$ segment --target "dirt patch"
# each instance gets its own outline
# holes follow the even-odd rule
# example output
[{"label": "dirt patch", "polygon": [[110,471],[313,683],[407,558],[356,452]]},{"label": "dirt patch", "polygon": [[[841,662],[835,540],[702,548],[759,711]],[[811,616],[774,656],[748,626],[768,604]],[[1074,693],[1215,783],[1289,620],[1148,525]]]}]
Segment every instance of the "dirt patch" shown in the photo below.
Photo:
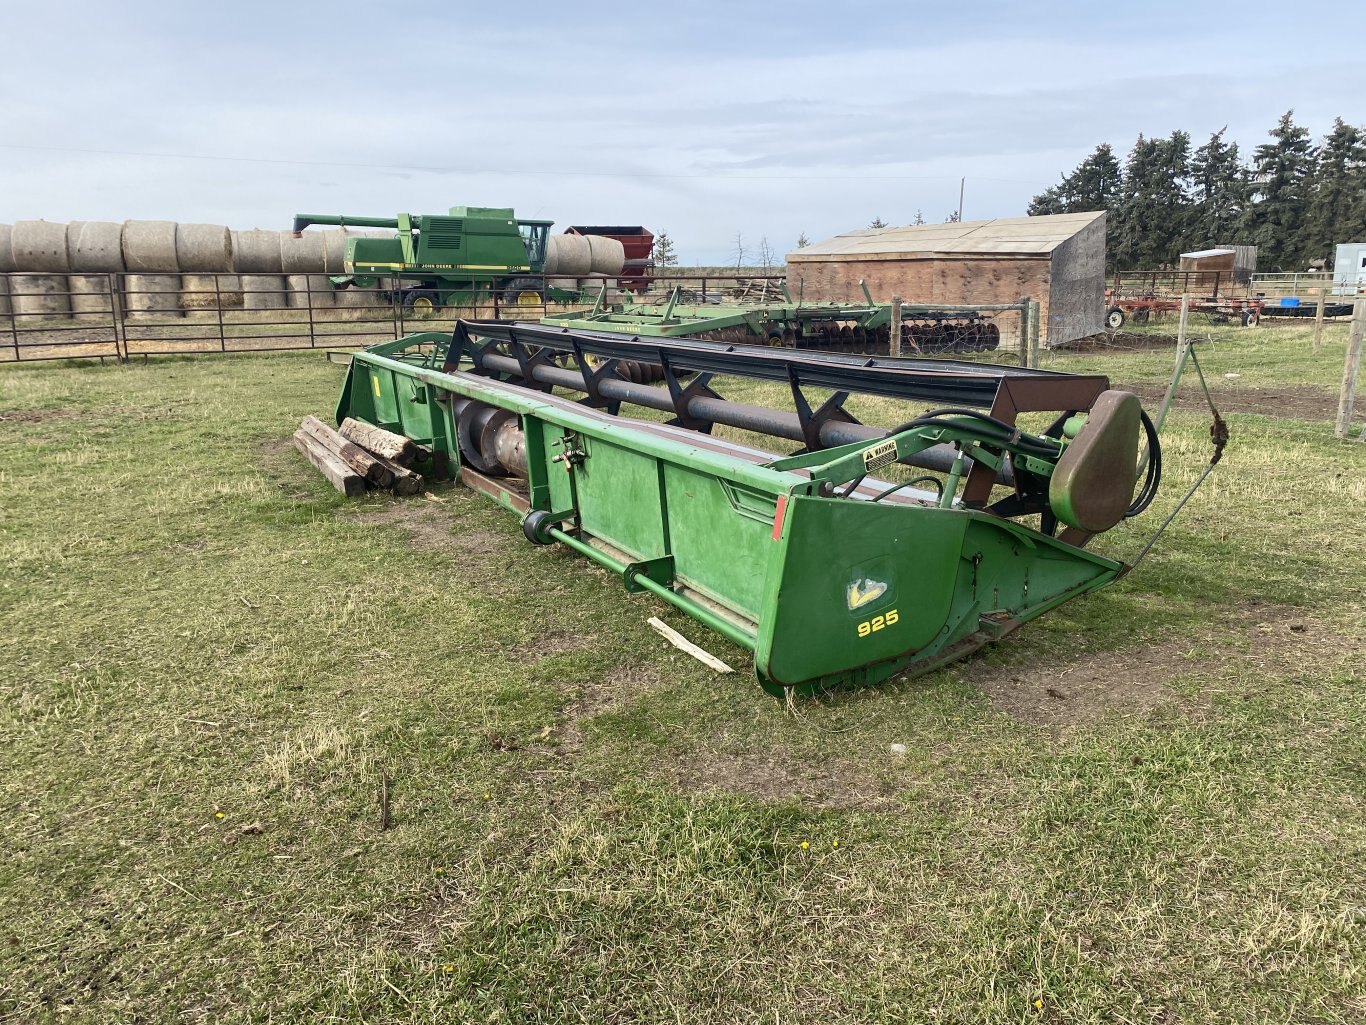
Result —
[{"label": "dirt patch", "polygon": [[1060,345],[1051,347],[1051,351],[1074,353],[1095,353],[1112,352],[1116,354],[1162,349],[1175,349],[1178,338],[1173,334],[1120,331],[1104,331]]},{"label": "dirt patch", "polygon": [[1308,662],[1318,664],[1337,655],[1361,650],[1360,640],[1343,635],[1299,611],[1275,607],[1249,606],[1232,610],[1224,620],[1177,639],[1131,651],[1101,653],[1061,665],[1054,664],[1033,669],[1005,668],[970,674],[971,681],[983,691],[995,707],[1018,719],[1058,729],[1091,724],[1109,715],[1140,715],[1181,700],[1170,686],[1175,677],[1188,672],[1219,673],[1249,669],[1270,673],[1287,673]]},{"label": "dirt patch", "polygon": [[272,477],[289,498],[298,501],[307,500],[313,497],[309,492],[300,490],[300,484],[307,464],[295,448],[291,439],[272,439],[259,445],[260,465]]},{"label": "dirt patch", "polygon": [[387,527],[396,527],[408,534],[412,545],[423,550],[450,550],[476,556],[499,552],[505,547],[506,538],[494,531],[482,528],[461,532],[456,529],[449,513],[443,507],[445,501],[429,498],[411,498],[383,504],[362,512],[357,519],[366,524]]},{"label": "dirt patch", "polygon": [[16,410],[0,411],[0,423],[11,423],[38,424],[53,420],[68,419],[77,416],[77,411],[62,406],[62,408],[31,410]]},{"label": "dirt patch", "polygon": [[629,704],[637,698],[665,685],[664,679],[657,670],[634,666],[625,666],[611,671],[599,679],[583,683],[576,696],[563,710],[564,722],[552,730],[551,737],[554,746],[548,750],[560,756],[571,756],[582,748],[584,740],[583,722],[593,717]]},{"label": "dirt patch", "polygon": [[543,658],[585,650],[591,648],[595,641],[595,637],[587,633],[577,633],[566,631],[553,631],[540,636],[526,643],[507,647],[500,656],[507,661],[517,662]]},{"label": "dirt patch", "polygon": [[870,811],[885,810],[893,805],[892,791],[851,763],[842,764],[833,769],[819,768],[779,756],[721,751],[705,751],[682,756],[671,769],[672,780],[682,791],[694,793],[740,793],[765,801],[799,800],[804,804],[815,807]]},{"label": "dirt patch", "polygon": [[1043,668],[1000,670],[972,677],[972,682],[983,691],[995,707],[1016,718],[1033,723],[1055,727],[1087,725],[1111,714],[1142,714],[1177,699],[1168,686],[1171,679],[1192,667],[1184,655],[1190,646],[1185,641],[1152,647],[1133,653],[1104,653],[1064,665],[1051,665]]},{"label": "dirt patch", "polygon": [[[1311,421],[1332,420],[1336,415],[1338,396],[1329,389],[1310,385],[1280,385],[1268,388],[1248,387],[1239,388],[1223,387],[1211,381],[1211,393],[1215,406],[1223,413],[1248,413]],[[1174,404],[1177,409],[1193,411],[1208,410],[1208,405],[1198,386],[1186,381]],[[1150,411],[1159,408],[1166,390],[1147,386],[1130,386],[1117,384],[1114,386],[1135,392]]]}]

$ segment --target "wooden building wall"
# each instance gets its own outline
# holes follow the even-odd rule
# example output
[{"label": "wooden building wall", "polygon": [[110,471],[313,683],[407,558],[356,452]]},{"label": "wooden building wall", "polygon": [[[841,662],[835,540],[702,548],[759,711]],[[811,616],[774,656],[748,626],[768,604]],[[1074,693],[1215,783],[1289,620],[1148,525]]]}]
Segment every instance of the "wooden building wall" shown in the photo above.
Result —
[{"label": "wooden building wall", "polygon": [[[1103,215],[1056,246],[1051,254],[994,253],[898,253],[847,255],[807,255],[799,251],[787,254],[787,284],[792,296],[811,300],[862,301],[859,279],[865,280],[875,301],[886,302],[898,293],[907,303],[983,305],[1012,304],[1027,296],[1040,302],[1040,337],[1044,345],[1059,345],[1103,331],[1106,221]],[[1002,320],[1004,339],[1013,344],[1018,325]]]},{"label": "wooden building wall", "polygon": [[[896,294],[909,303],[982,304],[1016,303],[1026,295],[1041,302],[1041,324],[1048,324],[1051,268],[1048,256],[1025,258],[1013,255],[979,255],[933,254],[908,256],[876,254],[851,260],[824,258],[807,262],[790,254],[787,269],[787,284],[792,296],[810,300],[863,301],[859,280],[864,279],[875,301],[887,302]],[[1007,333],[1014,328],[1001,324]]]}]

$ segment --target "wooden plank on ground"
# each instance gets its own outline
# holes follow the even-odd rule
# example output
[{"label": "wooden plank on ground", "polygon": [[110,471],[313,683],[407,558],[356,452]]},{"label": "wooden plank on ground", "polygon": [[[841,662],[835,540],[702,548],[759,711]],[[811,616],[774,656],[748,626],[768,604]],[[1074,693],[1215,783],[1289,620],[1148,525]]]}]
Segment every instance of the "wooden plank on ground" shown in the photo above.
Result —
[{"label": "wooden plank on ground", "polygon": [[349,497],[355,497],[364,493],[366,486],[364,479],[357,473],[339,456],[325,447],[312,435],[300,429],[294,433],[293,440],[296,447],[332,484],[338,491]]},{"label": "wooden plank on ground", "polygon": [[312,436],[324,447],[333,452],[374,485],[380,487],[391,487],[394,482],[394,474],[384,461],[345,439],[342,435],[315,417],[309,416],[302,421],[300,429]]},{"label": "wooden plank on ground", "polygon": [[383,429],[348,417],[343,420],[339,432],[344,438],[376,455],[390,460],[404,467],[408,466],[419,456],[419,447],[410,439]]},{"label": "wooden plank on ground", "polygon": [[689,640],[656,617],[651,617],[647,623],[675,647],[693,657],[718,673],[732,673],[733,669],[721,660]]}]

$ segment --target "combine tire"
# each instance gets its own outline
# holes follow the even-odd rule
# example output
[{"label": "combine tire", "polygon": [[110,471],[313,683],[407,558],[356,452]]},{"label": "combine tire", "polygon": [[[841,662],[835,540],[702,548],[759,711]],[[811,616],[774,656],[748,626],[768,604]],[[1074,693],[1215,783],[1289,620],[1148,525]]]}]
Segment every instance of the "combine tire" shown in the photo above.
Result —
[{"label": "combine tire", "polygon": [[501,297],[502,304],[506,306],[544,306],[545,298],[544,284],[539,280],[532,278],[514,278],[505,288]]},{"label": "combine tire", "polygon": [[1112,307],[1107,311],[1105,322],[1107,327],[1111,330],[1118,330],[1124,325],[1126,318],[1124,311],[1118,307]]},{"label": "combine tire", "polygon": [[403,306],[406,314],[417,319],[428,319],[437,315],[440,308],[439,295],[436,291],[425,289],[412,289],[405,292],[403,296]]}]

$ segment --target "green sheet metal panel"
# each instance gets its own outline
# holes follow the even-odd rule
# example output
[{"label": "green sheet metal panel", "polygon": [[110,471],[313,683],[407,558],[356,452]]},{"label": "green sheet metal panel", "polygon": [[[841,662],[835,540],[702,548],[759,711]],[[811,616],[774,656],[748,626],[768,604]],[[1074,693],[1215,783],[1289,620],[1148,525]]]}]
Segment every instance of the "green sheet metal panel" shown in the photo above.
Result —
[{"label": "green sheet metal panel", "polygon": [[640,560],[655,559],[668,554],[667,533],[664,517],[659,460],[598,438],[584,438],[579,442],[588,455],[575,470],[579,519],[582,529]]},{"label": "green sheet metal panel", "polygon": [[670,541],[677,577],[688,586],[752,621],[759,619],[771,539],[775,496],[679,464],[666,464],[664,474],[669,516]]}]

